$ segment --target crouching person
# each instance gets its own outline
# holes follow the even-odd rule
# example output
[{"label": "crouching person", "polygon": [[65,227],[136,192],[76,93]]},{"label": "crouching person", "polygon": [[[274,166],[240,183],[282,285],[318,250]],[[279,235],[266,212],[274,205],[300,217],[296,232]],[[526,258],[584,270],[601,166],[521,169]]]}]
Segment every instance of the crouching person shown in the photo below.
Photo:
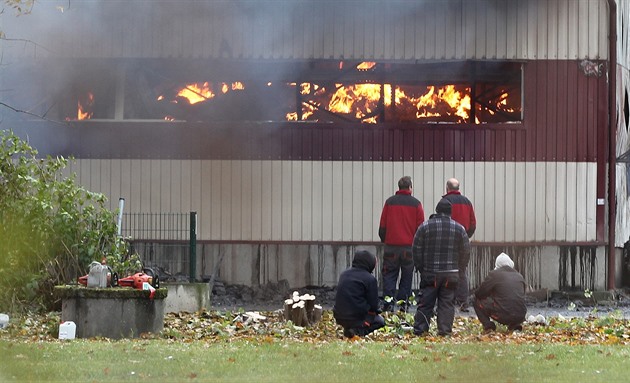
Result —
[{"label": "crouching person", "polygon": [[379,302],[377,280],[372,274],[377,262],[376,257],[373,253],[365,250],[360,250],[355,252],[351,268],[342,272],[338,282],[333,314],[336,322],[344,328],[344,336],[350,338],[356,336],[364,336],[384,326],[385,322],[383,317],[379,315],[378,306]]},{"label": "crouching person", "polygon": [[485,332],[496,330],[496,325],[492,320],[507,326],[510,331],[521,331],[523,323],[525,319],[527,310],[525,300],[526,283],[522,275],[514,269],[514,263],[507,254],[502,253],[496,258],[495,265],[495,269],[491,271],[475,293],[474,309],[479,320],[482,324]]}]

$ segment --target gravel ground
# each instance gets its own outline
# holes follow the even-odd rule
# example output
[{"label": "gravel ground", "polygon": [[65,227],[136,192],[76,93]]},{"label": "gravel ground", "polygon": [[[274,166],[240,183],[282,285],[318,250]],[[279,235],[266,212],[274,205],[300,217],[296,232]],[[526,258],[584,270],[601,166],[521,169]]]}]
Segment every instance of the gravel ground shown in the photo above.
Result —
[{"label": "gravel ground", "polygon": [[[542,315],[546,318],[561,316],[570,317],[606,316],[611,315],[619,316],[630,320],[630,290],[624,289],[610,294],[606,292],[598,292],[587,298],[585,292],[535,292],[528,295],[528,315]],[[214,310],[233,310],[242,309],[248,311],[272,311],[284,308],[284,300],[297,291],[301,294],[310,294],[316,297],[315,302],[325,309],[332,309],[336,292],[335,288],[325,287],[307,287],[291,289],[286,282],[253,288],[237,285],[223,285],[219,282],[213,290],[213,295],[211,305]],[[463,316],[475,316],[474,311],[471,307],[467,313],[457,310],[456,315]],[[415,306],[411,306],[411,312],[415,312]]]}]

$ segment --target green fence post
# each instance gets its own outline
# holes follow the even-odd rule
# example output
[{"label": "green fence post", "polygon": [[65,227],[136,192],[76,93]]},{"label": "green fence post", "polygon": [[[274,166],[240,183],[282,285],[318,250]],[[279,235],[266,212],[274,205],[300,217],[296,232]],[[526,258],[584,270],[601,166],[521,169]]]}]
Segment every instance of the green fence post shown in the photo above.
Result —
[{"label": "green fence post", "polygon": [[191,283],[195,282],[196,278],[196,244],[197,222],[197,212],[190,212],[190,229],[189,250],[190,258],[189,256],[190,263],[189,265],[190,269],[189,274],[189,279]]}]

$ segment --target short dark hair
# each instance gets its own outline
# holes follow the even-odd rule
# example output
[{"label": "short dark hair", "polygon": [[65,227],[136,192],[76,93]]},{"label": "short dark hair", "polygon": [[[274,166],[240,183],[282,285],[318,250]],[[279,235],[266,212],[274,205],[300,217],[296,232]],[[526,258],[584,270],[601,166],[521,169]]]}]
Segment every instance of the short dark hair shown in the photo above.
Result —
[{"label": "short dark hair", "polygon": [[404,176],[398,181],[398,185],[399,189],[403,190],[404,189],[410,189],[412,186],[412,178],[409,176]]}]

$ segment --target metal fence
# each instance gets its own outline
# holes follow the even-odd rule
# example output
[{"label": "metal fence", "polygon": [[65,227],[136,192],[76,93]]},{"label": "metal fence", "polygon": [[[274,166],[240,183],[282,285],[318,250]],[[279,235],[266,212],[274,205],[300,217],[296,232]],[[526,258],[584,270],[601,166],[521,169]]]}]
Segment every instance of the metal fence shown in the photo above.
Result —
[{"label": "metal fence", "polygon": [[188,213],[126,213],[122,214],[121,233],[130,242],[131,250],[139,255],[145,267],[150,267],[156,269],[162,281],[187,281],[194,282],[196,278],[196,242],[197,212]]}]

